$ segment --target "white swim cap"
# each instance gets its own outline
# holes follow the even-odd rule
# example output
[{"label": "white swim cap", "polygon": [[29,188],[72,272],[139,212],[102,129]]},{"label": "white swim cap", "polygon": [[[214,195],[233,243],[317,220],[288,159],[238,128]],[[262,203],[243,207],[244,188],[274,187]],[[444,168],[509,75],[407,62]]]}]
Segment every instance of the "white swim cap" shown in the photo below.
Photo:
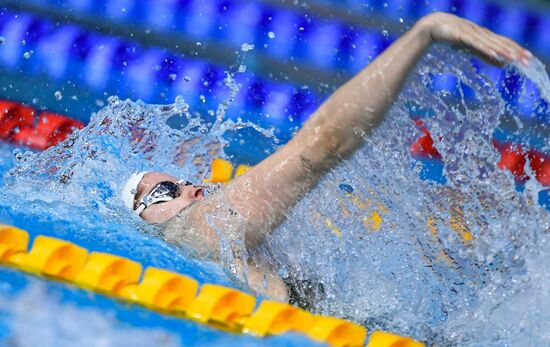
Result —
[{"label": "white swim cap", "polygon": [[124,203],[126,207],[131,208],[129,209],[134,210],[134,200],[138,185],[143,177],[149,171],[144,171],[132,174],[125,183],[122,189],[121,196]]}]

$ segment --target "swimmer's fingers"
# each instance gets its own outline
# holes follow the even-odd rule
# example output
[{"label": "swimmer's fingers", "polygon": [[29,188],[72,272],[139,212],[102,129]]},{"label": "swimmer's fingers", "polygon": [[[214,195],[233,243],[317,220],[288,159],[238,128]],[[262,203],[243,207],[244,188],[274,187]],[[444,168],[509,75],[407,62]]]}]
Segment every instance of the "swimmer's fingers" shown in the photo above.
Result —
[{"label": "swimmer's fingers", "polygon": [[483,43],[484,45],[480,51],[480,52],[484,53],[487,58],[488,62],[496,63],[496,65],[503,65],[505,60],[514,61],[517,59],[515,53],[505,44],[501,41],[497,39],[496,35],[495,35],[486,29],[481,27],[477,27],[476,29],[478,32],[479,37],[484,39]]},{"label": "swimmer's fingers", "polygon": [[484,53],[489,55],[490,61],[495,59],[496,54],[496,60],[504,60],[512,62],[518,61],[527,66],[532,57],[531,53],[509,38],[496,34],[484,28],[477,26],[476,30],[478,31],[479,35],[485,38],[488,45],[487,49]]},{"label": "swimmer's fingers", "polygon": [[512,40],[508,38],[494,33],[472,22],[447,13],[434,13],[423,18],[421,22],[428,27],[429,35],[433,41],[446,42],[471,49],[478,55],[489,63],[500,66],[508,62],[519,61],[526,66],[533,55],[530,52],[522,47]]},{"label": "swimmer's fingers", "polygon": [[511,39],[507,37],[499,35],[496,35],[499,40],[511,50],[516,52],[516,58],[522,63],[527,66],[528,65],[530,60],[533,56],[531,52],[528,50],[524,48],[517,43]]},{"label": "swimmer's fingers", "polygon": [[510,39],[492,32],[471,22],[465,22],[463,27],[459,34],[458,43],[474,50],[476,54],[492,65],[502,66],[508,62],[522,61],[521,64],[528,65],[529,60],[532,56],[529,52]]},{"label": "swimmer's fingers", "polygon": [[475,39],[477,40],[470,40],[467,35],[463,35],[455,42],[454,42],[453,46],[458,49],[463,48],[490,64],[495,65],[501,67],[505,65],[505,59],[500,50],[497,51],[492,48],[493,45],[489,43],[485,40]]},{"label": "swimmer's fingers", "polygon": [[[506,64],[505,60],[501,58],[496,55],[492,56],[488,56],[479,52],[480,51],[469,49],[467,49],[469,53],[473,54],[474,55],[482,60],[488,64],[493,65],[499,67],[504,67]],[[456,48],[460,48],[462,47],[458,47]]]},{"label": "swimmer's fingers", "polygon": [[505,59],[510,58],[510,54],[505,47],[495,41],[488,35],[480,31],[481,28],[476,28],[474,24],[468,23],[468,27],[464,28],[461,32],[457,34],[453,41],[454,45],[460,48],[465,48],[471,51],[475,55],[487,62],[487,63],[501,67],[501,66],[505,65]]}]

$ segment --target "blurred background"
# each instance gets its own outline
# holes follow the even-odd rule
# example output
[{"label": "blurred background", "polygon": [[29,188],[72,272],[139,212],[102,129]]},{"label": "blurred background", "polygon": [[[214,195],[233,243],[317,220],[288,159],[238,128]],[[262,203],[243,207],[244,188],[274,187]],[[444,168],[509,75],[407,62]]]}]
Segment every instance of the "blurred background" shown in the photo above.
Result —
[{"label": "blurred background", "polygon": [[[306,1],[264,0],[6,0],[0,2],[0,98],[18,104],[6,104],[5,109],[17,109],[17,114],[28,112],[26,124],[55,118],[39,118],[35,111],[47,110],[76,121],[63,123],[66,129],[86,124],[92,114],[100,109],[111,95],[152,103],[173,103],[177,95],[181,95],[193,111],[207,117],[212,116],[222,101],[230,97],[231,91],[224,81],[229,74],[241,88],[228,110],[227,117],[251,120],[265,127],[275,127],[279,139],[286,140],[333,90],[364,67],[423,15],[436,10],[452,12],[512,38],[528,48],[546,64],[550,59],[550,1],[434,0],[310,0]],[[528,93],[518,94],[525,81],[513,74],[506,74],[504,70],[474,61],[476,67],[498,85],[508,105],[511,116],[503,120],[502,131],[495,134],[495,145],[509,156],[510,163],[502,165],[516,171],[520,181],[527,152],[545,157],[549,118],[547,103],[539,99],[536,87],[527,85]],[[0,122],[0,137],[42,150],[55,142],[19,134],[22,127],[17,128],[4,117]],[[458,95],[456,77],[438,76],[432,88],[449,90],[452,95]],[[437,162],[437,151],[432,148],[428,134],[416,151],[420,157]],[[24,109],[18,108],[21,103],[31,107]],[[518,132],[518,116],[522,130]]]}]

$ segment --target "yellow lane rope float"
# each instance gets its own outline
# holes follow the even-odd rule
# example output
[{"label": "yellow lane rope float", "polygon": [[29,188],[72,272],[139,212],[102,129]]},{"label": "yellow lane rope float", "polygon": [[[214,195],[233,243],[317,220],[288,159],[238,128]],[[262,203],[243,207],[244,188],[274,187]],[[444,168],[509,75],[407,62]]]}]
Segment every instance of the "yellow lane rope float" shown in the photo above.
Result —
[{"label": "yellow lane rope float", "polygon": [[[212,284],[203,284],[200,288],[196,280],[180,274],[148,266],[142,274],[142,265],[132,260],[112,254],[97,252],[91,252],[70,242],[40,235],[35,237],[30,252],[28,248],[30,238],[28,232],[9,225],[0,225],[0,263],[4,265],[43,277],[68,282],[83,288],[143,306],[162,313],[190,319],[194,321],[237,333],[246,333],[260,337],[291,332],[301,333],[316,341],[339,347],[363,346],[368,332],[364,327],[338,318],[315,315],[296,307],[284,303],[265,300],[257,306],[255,297],[236,289]],[[367,347],[421,347],[425,345],[411,339],[384,332],[378,331],[372,334]]]}]

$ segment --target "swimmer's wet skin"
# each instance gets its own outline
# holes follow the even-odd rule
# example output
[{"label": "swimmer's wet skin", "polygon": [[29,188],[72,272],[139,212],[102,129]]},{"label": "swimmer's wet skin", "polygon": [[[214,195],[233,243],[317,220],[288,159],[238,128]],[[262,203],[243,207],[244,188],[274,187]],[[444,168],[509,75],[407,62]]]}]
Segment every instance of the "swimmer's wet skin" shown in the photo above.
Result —
[{"label": "swimmer's wet skin", "polygon": [[[364,139],[384,118],[386,112],[398,95],[407,76],[432,43],[443,42],[470,50],[492,64],[502,65],[508,62],[516,62],[527,66],[533,55],[508,38],[496,34],[471,22],[447,13],[433,13],[423,18],[361,72],[338,89],[331,97],[327,99],[288,143],[245,174],[238,177],[214,194],[206,197],[193,185],[179,185],[172,198],[165,201],[149,204],[142,210],[140,216],[146,221],[152,223],[163,223],[165,237],[168,242],[193,248],[199,256],[206,256],[219,260],[222,240],[233,242],[244,239],[247,250],[252,250],[262,243],[263,239],[284,220],[287,212],[305,193],[314,187],[325,173],[360,147]],[[274,272],[249,263],[246,275],[249,287],[258,293],[283,300],[288,300],[288,291],[283,281]],[[134,199],[131,205],[135,210],[147,196],[163,182],[178,182],[179,178],[156,172],[148,172],[130,189]],[[241,271],[244,267],[238,259],[232,267],[233,272]]]}]

